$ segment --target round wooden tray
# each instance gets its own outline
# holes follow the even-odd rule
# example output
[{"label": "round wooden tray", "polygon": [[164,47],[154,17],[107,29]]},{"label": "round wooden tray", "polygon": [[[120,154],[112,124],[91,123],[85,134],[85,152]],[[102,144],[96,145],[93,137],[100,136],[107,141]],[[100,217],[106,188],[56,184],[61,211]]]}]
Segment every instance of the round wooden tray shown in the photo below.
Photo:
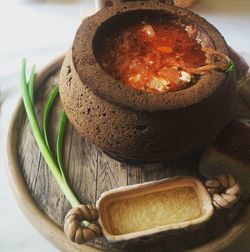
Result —
[{"label": "round wooden tray", "polygon": [[[15,196],[25,215],[41,234],[62,251],[97,251],[101,249],[112,251],[105,239],[101,238],[84,245],[78,245],[69,241],[64,234],[62,229],[64,218],[70,206],[55,181],[44,161],[39,151],[31,132],[21,99],[15,112],[10,126],[8,140],[9,174],[9,180]],[[190,175],[199,177],[197,167],[200,155],[196,154],[181,160],[147,165],[130,165],[121,163],[110,158],[92,144],[81,138],[71,125],[68,125],[64,145],[64,161],[66,169],[66,175],[74,191],[82,203],[90,203],[94,204],[101,194],[103,192],[116,187],[180,175]],[[187,231],[173,235],[167,239],[166,243],[147,246],[147,251],[179,251],[191,248],[195,251],[218,251],[226,248],[241,236],[244,231],[250,224],[250,206],[240,202],[228,210],[217,211],[213,218],[205,225],[196,230]],[[38,117],[41,122],[44,105],[53,86],[57,83],[61,65],[65,55],[61,55],[37,74],[35,98]],[[250,87],[241,87],[246,89],[239,93],[234,105],[234,114],[250,118],[250,111],[246,102],[250,100]],[[57,129],[59,114],[62,109],[59,98],[50,116],[49,131],[52,141],[51,145],[55,147],[55,137]],[[240,208],[241,210],[240,218],[236,218]],[[145,251],[145,247],[140,250]]]}]

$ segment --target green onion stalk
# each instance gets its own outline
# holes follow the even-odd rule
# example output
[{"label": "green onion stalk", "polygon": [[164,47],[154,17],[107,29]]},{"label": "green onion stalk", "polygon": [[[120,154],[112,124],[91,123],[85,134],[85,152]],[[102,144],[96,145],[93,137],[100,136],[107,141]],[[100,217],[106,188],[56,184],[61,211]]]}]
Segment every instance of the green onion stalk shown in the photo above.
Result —
[{"label": "green onion stalk", "polygon": [[57,84],[53,89],[46,104],[43,116],[43,129],[41,132],[35,112],[34,97],[34,85],[36,73],[35,72],[35,66],[33,65],[30,76],[29,81],[26,80],[26,59],[22,60],[21,79],[20,81],[24,104],[28,119],[30,123],[33,134],[41,153],[58,184],[66,197],[71,204],[72,208],[65,217],[64,230],[65,233],[70,240],[79,244],[82,244],[101,235],[102,231],[98,224],[96,223],[98,218],[98,213],[96,209],[89,205],[82,205],[77,198],[71,189],[68,183],[64,172],[62,151],[63,149],[63,141],[67,119],[65,112],[63,110],[60,116],[56,147],[56,159],[53,155],[49,144],[49,140],[47,130],[47,124],[50,112],[54,102],[59,93],[59,88]]},{"label": "green onion stalk", "polygon": [[53,88],[46,104],[43,116],[43,129],[41,132],[35,112],[34,97],[34,85],[36,73],[35,72],[35,65],[32,68],[29,81],[26,80],[26,59],[22,60],[21,79],[20,81],[24,105],[33,134],[40,151],[53,175],[64,194],[70,203],[72,208],[65,217],[64,232],[71,241],[81,244],[100,236],[102,232],[101,229],[97,223],[98,213],[96,209],[89,205],[82,205],[77,198],[71,189],[68,183],[64,172],[62,151],[63,149],[63,141],[67,119],[65,112],[63,110],[60,116],[56,147],[56,159],[53,155],[49,143],[47,128],[47,124],[50,112],[54,102],[59,93],[58,84]]},{"label": "green onion stalk", "polygon": [[[30,123],[34,137],[43,156],[59,186],[72,206],[73,207],[80,205],[80,203],[71,189],[65,178],[64,172],[62,166],[61,154],[59,154],[59,165],[55,160],[49,147],[46,126],[49,112],[54,100],[58,93],[58,85],[54,88],[46,106],[44,116],[43,126],[44,134],[44,138],[40,130],[34,107],[33,95],[33,91],[35,76],[35,66],[32,66],[31,75],[27,84],[26,77],[26,61],[24,58],[22,62],[21,79],[21,87],[23,98],[23,100],[28,119]],[[67,119],[64,112],[62,112],[62,118],[59,132],[58,143],[58,150],[61,151],[62,147],[62,139]]]}]

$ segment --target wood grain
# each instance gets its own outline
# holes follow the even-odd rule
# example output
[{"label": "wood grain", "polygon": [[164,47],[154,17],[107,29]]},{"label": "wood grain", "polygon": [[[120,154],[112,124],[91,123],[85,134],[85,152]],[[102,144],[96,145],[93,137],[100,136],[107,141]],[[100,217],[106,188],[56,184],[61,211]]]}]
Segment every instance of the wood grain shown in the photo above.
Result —
[{"label": "wood grain", "polygon": [[[72,126],[68,123],[64,144],[64,161],[66,173],[70,184],[82,203],[89,203],[95,205],[96,201],[102,193],[116,187],[149,181],[179,175],[186,175],[199,176],[197,169],[200,154],[198,153],[180,160],[147,165],[131,165],[118,162],[109,157],[93,145],[79,136]],[[53,177],[43,159],[34,140],[28,121],[23,109],[21,102],[11,126],[11,131],[15,131],[15,133],[11,133],[9,149],[9,154],[11,159],[15,159],[15,172],[20,172],[21,175],[19,179],[23,180],[27,190],[33,198],[34,202],[50,219],[54,223],[59,227],[63,226],[64,218],[70,206]],[[217,212],[211,220],[207,224],[192,230],[186,230],[178,234],[173,233],[164,242],[158,243],[156,242],[146,247],[136,248],[132,247],[127,250],[132,251],[164,251],[168,250],[175,251],[182,251],[197,246],[210,240],[216,237],[232,226],[239,211],[239,209],[243,209],[244,204],[240,202],[234,208]],[[60,66],[62,59],[57,62],[57,66],[39,79],[35,95],[36,112],[41,123],[42,113],[46,100],[51,90],[58,80]],[[233,114],[235,116],[250,116],[250,87],[243,86],[240,91],[236,99]],[[49,128],[49,133],[52,146],[55,150],[55,138],[57,131],[59,115],[62,108],[59,98],[55,107],[50,115]],[[91,246],[111,251],[111,248],[104,238],[100,238],[88,244]],[[73,251],[86,251],[86,246],[80,247],[68,242],[67,247],[71,247]],[[16,141],[16,145],[13,146],[14,141]]]}]

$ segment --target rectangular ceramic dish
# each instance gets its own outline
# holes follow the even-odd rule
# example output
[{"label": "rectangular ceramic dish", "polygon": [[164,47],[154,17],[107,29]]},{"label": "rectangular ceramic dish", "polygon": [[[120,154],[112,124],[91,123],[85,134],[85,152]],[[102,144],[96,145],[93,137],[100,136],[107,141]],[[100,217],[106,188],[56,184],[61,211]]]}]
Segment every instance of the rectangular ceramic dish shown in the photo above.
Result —
[{"label": "rectangular ceramic dish", "polygon": [[135,240],[145,239],[164,235],[169,232],[191,227],[206,222],[213,214],[214,210],[210,196],[201,181],[193,177],[177,177],[173,178],[122,187],[103,193],[97,203],[99,214],[99,222],[102,227],[103,233],[108,241],[114,243],[131,242]]}]

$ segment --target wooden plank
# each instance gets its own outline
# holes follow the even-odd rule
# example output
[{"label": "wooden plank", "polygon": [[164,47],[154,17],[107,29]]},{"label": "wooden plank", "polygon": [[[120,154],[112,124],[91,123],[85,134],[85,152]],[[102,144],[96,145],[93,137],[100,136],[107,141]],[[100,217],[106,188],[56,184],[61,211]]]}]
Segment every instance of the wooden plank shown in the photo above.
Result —
[{"label": "wooden plank", "polygon": [[[68,124],[64,145],[64,161],[66,173],[72,188],[79,198],[81,202],[94,204],[101,194],[106,191],[116,187],[138,183],[180,175],[186,175],[199,176],[197,169],[197,165],[200,157],[199,153],[180,160],[147,165],[134,165],[124,164],[114,160],[109,157],[93,145],[79,136],[72,126]],[[70,206],[60,190],[38,150],[22,107],[22,112],[15,116],[18,123],[12,126],[20,131],[15,135],[18,136],[18,143],[11,148],[17,147],[18,159],[16,160],[26,185],[37,205],[57,225],[62,227],[65,215]],[[196,229],[170,235],[165,241],[153,243],[145,248],[136,248],[139,251],[164,251],[169,250],[180,251],[206,242],[224,232],[230,226],[237,216],[238,211],[237,207],[231,211],[218,212],[210,222],[203,226]],[[54,72],[50,70],[50,74],[46,74],[36,93],[36,109],[41,123],[42,113],[46,100],[51,89],[58,79],[59,72]],[[53,148],[55,148],[56,135],[59,115],[61,110],[61,105],[59,100],[51,114],[51,119],[49,125],[49,133]],[[244,97],[238,96],[236,102],[235,108],[235,113],[250,114],[246,98],[250,97],[250,87],[243,87],[247,88],[248,92],[244,91]],[[100,238],[89,244],[93,246],[111,251],[111,249],[104,238]],[[65,247],[72,248],[72,251],[84,251],[87,247],[90,251],[92,247],[86,246],[81,247],[66,240]],[[136,251],[132,247],[129,251]]]}]

